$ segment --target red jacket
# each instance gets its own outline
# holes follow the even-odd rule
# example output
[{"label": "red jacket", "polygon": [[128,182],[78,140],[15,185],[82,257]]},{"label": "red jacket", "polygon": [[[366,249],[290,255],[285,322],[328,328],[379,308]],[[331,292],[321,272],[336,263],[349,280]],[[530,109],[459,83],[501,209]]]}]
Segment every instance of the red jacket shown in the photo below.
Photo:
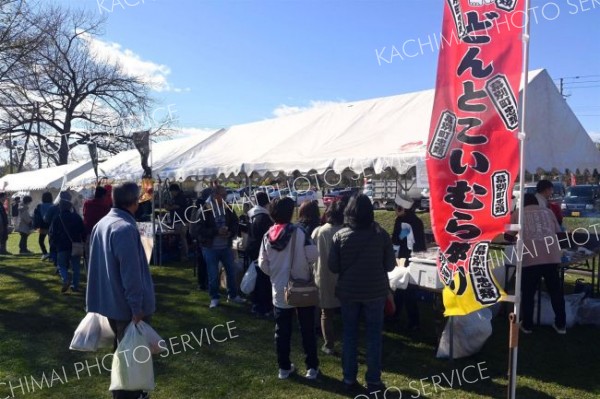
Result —
[{"label": "red jacket", "polygon": [[107,204],[105,198],[99,199],[94,198],[90,200],[85,201],[83,207],[83,221],[85,230],[85,236],[89,237],[91,233],[93,228],[110,210],[111,206]]}]

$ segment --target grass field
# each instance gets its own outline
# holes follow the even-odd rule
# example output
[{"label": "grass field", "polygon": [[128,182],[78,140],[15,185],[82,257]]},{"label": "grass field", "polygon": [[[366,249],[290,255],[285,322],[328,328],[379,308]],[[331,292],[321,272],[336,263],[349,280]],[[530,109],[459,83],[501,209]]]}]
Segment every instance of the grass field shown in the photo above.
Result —
[{"label": "grass field", "polygon": [[[157,311],[152,324],[160,334],[174,345],[166,357],[155,357],[156,390],[151,396],[156,399],[269,398],[304,399],[356,397],[342,391],[340,358],[320,356],[322,375],[316,382],[309,382],[300,375],[284,382],[278,380],[273,341],[274,322],[252,318],[247,306],[225,304],[217,310],[208,310],[208,293],[196,290],[195,278],[189,265],[175,264],[151,268],[157,295]],[[102,357],[110,352],[104,350],[93,354],[69,351],[68,347],[74,330],[84,315],[85,298],[83,294],[60,295],[60,283],[50,263],[39,261],[39,255],[0,257],[0,398],[13,397],[9,386],[24,385],[14,390],[14,397],[26,398],[73,399],[109,398],[110,373],[101,365]],[[443,327],[441,318],[432,304],[421,303],[422,331],[412,334],[403,329],[403,320],[386,323],[384,336],[383,379],[388,385],[402,389],[402,398],[506,398],[507,342],[507,323],[505,315],[493,320],[493,334],[480,353],[472,357],[452,362],[435,359],[437,332]],[[548,327],[537,327],[532,335],[521,337],[519,363],[518,397],[530,399],[562,398],[589,399],[600,397],[598,360],[600,356],[599,328],[576,326],[565,336],[559,336]],[[193,332],[199,338],[202,329],[228,324],[236,329],[227,337],[224,327],[217,327],[215,334],[221,343],[202,341],[202,346],[192,340],[184,353],[181,336]],[[302,374],[305,370],[298,332],[294,332],[292,358]],[[387,228],[393,223],[393,213],[377,212],[378,221]],[[364,349],[361,349],[359,379],[364,382]],[[11,234],[8,250],[16,253],[17,235]],[[29,248],[37,252],[37,234],[29,238]],[[48,382],[41,387],[32,385],[32,378],[39,382],[44,374]],[[455,380],[434,387],[432,383],[452,376]],[[386,398],[399,398],[398,390],[390,390]],[[461,379],[453,369],[464,374],[471,384]],[[110,369],[110,357],[104,364]],[[376,398],[364,395],[356,398]],[[478,363],[482,371],[476,372]]]}]

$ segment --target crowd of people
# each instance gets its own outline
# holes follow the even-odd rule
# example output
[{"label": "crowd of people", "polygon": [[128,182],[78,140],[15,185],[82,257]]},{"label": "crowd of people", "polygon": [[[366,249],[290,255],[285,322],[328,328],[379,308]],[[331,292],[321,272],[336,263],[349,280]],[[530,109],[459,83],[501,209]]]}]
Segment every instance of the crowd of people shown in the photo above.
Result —
[{"label": "crowd of people", "polygon": [[[342,338],[341,359],[344,385],[351,391],[359,386],[357,352],[359,328],[362,319],[366,333],[366,384],[369,391],[386,390],[381,378],[382,362],[382,335],[386,302],[394,298],[397,318],[406,306],[409,329],[419,329],[419,314],[414,289],[399,290],[391,297],[388,274],[404,259],[400,267],[408,267],[411,253],[426,250],[424,227],[411,200],[398,196],[395,201],[396,220],[391,236],[375,222],[372,202],[365,194],[344,197],[330,204],[321,216],[317,201],[305,201],[298,209],[295,223],[296,202],[291,198],[270,199],[264,191],[256,193],[254,207],[246,207],[240,217],[224,202],[228,191],[222,186],[215,186],[197,199],[192,223],[177,231],[181,241],[181,259],[188,260],[188,237],[198,244],[198,288],[208,291],[211,310],[220,307],[219,269],[222,264],[226,274],[228,303],[242,304],[247,301],[240,296],[232,243],[241,233],[248,235],[243,252],[246,267],[256,268],[256,282],[251,296],[252,310],[258,317],[274,321],[278,378],[285,379],[297,371],[290,359],[293,320],[298,319],[305,357],[306,379],[316,379],[319,374],[318,334],[322,335],[321,352],[327,356],[338,355],[337,341]],[[41,204],[30,214],[31,197],[25,196],[17,201],[18,215],[16,230],[20,235],[19,249],[21,254],[29,254],[27,239],[33,228],[39,229],[39,242],[42,258],[53,261],[62,282],[61,292],[79,292],[81,258],[84,253],[88,262],[86,301],[88,310],[106,315],[116,335],[115,348],[129,322],[150,321],[155,308],[153,283],[135,219],[140,192],[137,183],[125,183],[111,192],[111,187],[96,187],[94,198],[83,203],[83,218],[74,209],[69,192],[62,192],[54,203],[51,193],[44,193]],[[523,254],[522,332],[531,333],[533,321],[533,296],[540,279],[545,278],[556,316],[554,327],[561,334],[565,333],[565,306],[558,275],[560,248],[544,254]],[[526,245],[561,231],[560,223],[546,203],[552,188],[551,182],[539,181],[536,195],[525,195],[523,239]],[[315,305],[295,306],[288,302],[287,292],[291,280],[314,281],[319,292]],[[187,209],[180,186],[171,185],[172,201],[166,206],[173,221],[188,221]],[[0,254],[7,255],[8,217],[4,207],[0,207]],[[144,398],[144,392],[112,392],[115,398]],[[341,314],[342,332],[336,331],[334,320]],[[519,213],[515,211],[512,216],[515,223]],[[45,237],[49,237],[49,250],[45,245]],[[0,201],[4,202],[5,194],[0,192]]]}]

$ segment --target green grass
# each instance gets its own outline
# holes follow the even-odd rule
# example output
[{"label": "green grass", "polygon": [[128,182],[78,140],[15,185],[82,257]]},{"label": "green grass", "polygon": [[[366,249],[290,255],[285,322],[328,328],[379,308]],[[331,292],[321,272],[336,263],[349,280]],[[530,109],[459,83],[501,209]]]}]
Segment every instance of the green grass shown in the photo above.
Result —
[{"label": "green grass", "polygon": [[[224,305],[217,310],[208,311],[208,294],[195,290],[195,280],[190,269],[179,263],[160,267],[151,267],[156,287],[157,311],[153,319],[153,325],[163,338],[178,337],[232,321],[238,338],[200,347],[192,341],[194,349],[163,358],[155,356],[156,391],[152,394],[153,399],[224,398],[291,398],[305,399],[350,397],[342,392],[341,376],[340,358],[320,356],[323,375],[317,382],[309,383],[302,377],[295,377],[287,381],[278,381],[273,341],[274,323],[251,317],[247,306]],[[39,380],[44,372],[49,377],[55,369],[64,380],[55,379],[52,387],[23,394],[19,391],[14,397],[58,399],[85,399],[108,398],[109,373],[105,369],[90,368],[91,376],[84,370],[77,379],[74,366],[78,361],[92,365],[109,351],[102,351],[93,354],[69,351],[68,347],[74,330],[84,315],[85,298],[82,294],[61,295],[59,281],[50,264],[39,260],[39,255],[0,257],[0,398],[10,395],[10,391],[1,382],[18,384],[20,379],[32,376]],[[491,378],[471,384],[455,385],[455,389],[434,393],[431,385],[426,389],[431,393],[420,398],[501,398],[506,396],[507,342],[507,321],[501,315],[493,321],[494,333],[478,355],[452,363],[435,358],[437,330],[442,329],[442,321],[431,305],[422,303],[421,307],[423,332],[412,335],[403,330],[401,322],[390,322],[385,325],[383,362],[384,368],[383,380],[389,385],[402,388],[404,398],[417,397],[416,391],[408,387],[420,386],[419,380],[443,373],[449,377],[452,370],[484,362],[484,375]],[[599,398],[600,384],[597,377],[600,354],[597,328],[577,326],[565,336],[557,336],[550,328],[538,327],[533,335],[523,337],[520,343],[518,393],[519,398]],[[299,333],[295,330],[291,357],[302,373],[304,369]],[[364,376],[364,349],[360,349],[359,380]],[[11,234],[8,249],[16,253],[17,234]],[[29,241],[31,250],[37,250],[37,235],[32,235]],[[62,376],[62,366],[66,371],[68,382]],[[474,379],[471,368],[466,377]]]}]

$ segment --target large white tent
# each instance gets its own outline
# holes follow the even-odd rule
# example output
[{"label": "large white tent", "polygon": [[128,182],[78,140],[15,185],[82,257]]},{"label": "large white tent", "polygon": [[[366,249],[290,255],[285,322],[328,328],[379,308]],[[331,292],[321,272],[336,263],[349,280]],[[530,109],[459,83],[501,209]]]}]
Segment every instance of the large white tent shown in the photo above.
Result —
[{"label": "large white tent", "polygon": [[[152,162],[153,176],[160,175],[160,170],[174,162],[184,154],[190,151],[193,151],[201,147],[213,137],[218,135],[224,130],[220,130],[209,134],[199,134],[189,137],[182,138],[153,143],[151,158]],[[114,182],[130,180],[136,181],[140,179],[143,173],[140,156],[138,151],[134,149],[122,152],[108,159],[99,165],[98,170],[98,176],[101,178],[107,178]],[[68,182],[70,186],[86,186],[95,184],[97,178],[92,170]]]},{"label": "large white tent", "polygon": [[[227,177],[242,175],[290,174],[296,171],[302,173],[316,172],[321,174],[329,169],[340,172],[348,168],[358,171],[371,168],[377,174],[389,168],[403,175],[412,165],[423,164],[435,91],[426,91],[329,106],[275,119],[234,126],[207,145],[196,151],[189,151],[161,170],[161,174],[171,178],[178,178],[214,176]],[[563,172],[567,169],[592,170],[600,165],[600,154],[568,105],[559,93],[546,70],[536,70],[529,74],[527,106],[527,122],[526,169],[532,172],[540,169],[548,171],[554,169]]]},{"label": "large white tent", "polygon": [[0,190],[8,192],[23,192],[37,190],[60,189],[62,184],[63,179],[66,175],[68,181],[92,169],[91,161],[83,161],[74,163],[24,172],[6,175],[0,179]]}]

